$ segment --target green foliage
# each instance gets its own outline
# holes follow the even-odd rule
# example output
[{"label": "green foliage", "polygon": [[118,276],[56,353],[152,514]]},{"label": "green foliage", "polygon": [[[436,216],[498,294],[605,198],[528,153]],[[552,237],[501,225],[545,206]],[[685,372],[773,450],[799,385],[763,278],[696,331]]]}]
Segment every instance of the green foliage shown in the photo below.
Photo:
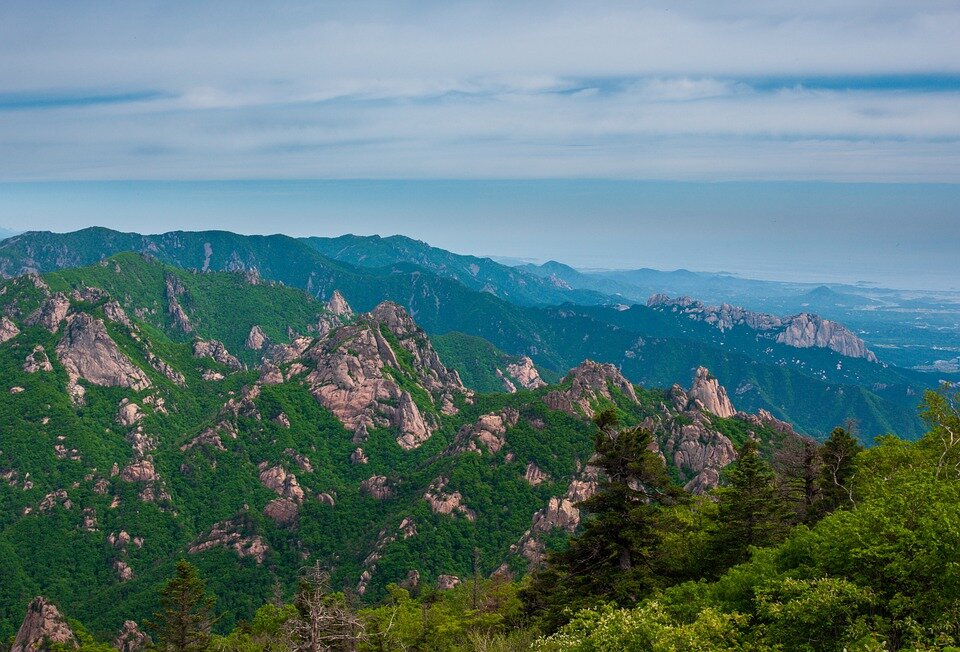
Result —
[{"label": "green foliage", "polygon": [[158,648],[170,652],[202,652],[208,649],[211,641],[211,631],[214,620],[213,614],[214,598],[206,593],[205,584],[199,577],[196,567],[183,559],[176,564],[176,575],[166,583],[160,595],[161,610],[156,613],[150,626],[155,632]]}]

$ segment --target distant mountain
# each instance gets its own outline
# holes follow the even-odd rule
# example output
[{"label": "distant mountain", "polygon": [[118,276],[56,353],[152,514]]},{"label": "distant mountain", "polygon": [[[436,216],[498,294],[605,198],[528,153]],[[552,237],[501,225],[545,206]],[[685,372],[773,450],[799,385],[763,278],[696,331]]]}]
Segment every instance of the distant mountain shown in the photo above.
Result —
[{"label": "distant mountain", "polygon": [[457,281],[471,289],[489,293],[519,305],[555,305],[568,302],[582,304],[609,304],[609,297],[585,287],[572,287],[561,278],[532,274],[524,268],[509,267],[487,258],[455,254],[403,236],[388,237],[345,235],[334,238],[309,237],[302,240],[329,258],[367,268],[381,268],[400,263],[409,263],[430,271],[439,276]]},{"label": "distant mountain", "polygon": [[0,228],[0,241],[8,238],[18,234],[21,231],[17,231],[1,227]]}]

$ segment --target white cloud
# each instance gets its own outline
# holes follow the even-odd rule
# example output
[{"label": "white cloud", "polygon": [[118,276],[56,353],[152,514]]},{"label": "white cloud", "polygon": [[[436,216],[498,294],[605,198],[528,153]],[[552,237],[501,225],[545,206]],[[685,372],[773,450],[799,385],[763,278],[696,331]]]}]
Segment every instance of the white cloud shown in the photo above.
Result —
[{"label": "white cloud", "polygon": [[960,7],[951,2],[815,1],[796,6],[778,2],[598,3],[223,3],[5,3],[0,22],[0,90],[7,93],[54,92],[95,95],[106,91],[157,90],[164,95],[150,101],[3,112],[0,128],[0,179],[103,178],[365,177],[607,176],[633,178],[795,178],[945,181],[960,182],[960,92],[903,90],[816,90],[802,86],[770,89],[756,83],[757,77],[805,78],[842,75],[960,75]]}]

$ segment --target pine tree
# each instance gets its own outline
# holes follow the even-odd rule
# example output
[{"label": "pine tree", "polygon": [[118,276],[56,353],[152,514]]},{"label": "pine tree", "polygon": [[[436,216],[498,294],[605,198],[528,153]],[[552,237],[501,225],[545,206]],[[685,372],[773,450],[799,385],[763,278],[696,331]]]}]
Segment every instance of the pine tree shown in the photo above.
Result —
[{"label": "pine tree", "polygon": [[177,562],[175,576],[167,582],[160,595],[161,610],[154,614],[154,621],[148,624],[156,632],[157,648],[169,652],[199,652],[207,650],[210,644],[212,627],[215,621],[213,614],[214,597],[206,593],[205,583],[199,576],[196,567],[182,559]]},{"label": "pine tree", "polygon": [[818,514],[822,516],[842,508],[849,508],[855,504],[851,485],[855,471],[855,458],[864,448],[845,428],[837,427],[831,433],[830,437],[824,444],[821,451],[820,498],[817,505]]},{"label": "pine tree", "polygon": [[[652,433],[643,427],[620,429],[616,413],[608,409],[595,418],[598,429],[595,439],[596,457],[590,462],[598,471],[598,491],[592,496],[576,506],[581,509],[583,532],[571,540],[567,549],[551,555],[545,568],[535,576],[531,585],[524,593],[528,608],[555,617],[567,607],[593,602],[598,598],[614,600],[623,605],[634,604],[656,584],[657,547],[660,540],[660,513],[663,506],[676,504],[687,496],[684,491],[673,483],[656,448]],[[551,628],[557,626],[562,618],[545,623]]]},{"label": "pine tree", "polygon": [[760,455],[756,441],[748,439],[740,450],[737,462],[729,467],[724,474],[724,485],[717,491],[718,499],[717,526],[714,536],[714,554],[717,573],[749,559],[749,548],[768,546],[780,541],[788,529],[787,525],[791,515],[781,496],[776,483],[776,476]]}]

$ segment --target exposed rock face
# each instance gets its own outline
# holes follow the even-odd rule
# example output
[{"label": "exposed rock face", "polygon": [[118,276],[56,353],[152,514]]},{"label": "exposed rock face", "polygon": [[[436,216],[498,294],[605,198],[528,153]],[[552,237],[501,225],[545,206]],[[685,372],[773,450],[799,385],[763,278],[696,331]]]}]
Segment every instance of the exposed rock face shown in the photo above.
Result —
[{"label": "exposed rock face", "polygon": [[437,588],[440,590],[447,590],[452,589],[461,584],[460,578],[454,575],[449,575],[443,574],[438,577],[437,584]]},{"label": "exposed rock face", "polygon": [[138,391],[148,388],[151,384],[146,374],[126,357],[109,336],[102,320],[96,319],[85,313],[77,313],[69,316],[63,337],[56,348],[57,356],[67,372],[70,382],[72,395],[81,398],[83,393],[77,382],[80,377],[95,385],[110,387],[125,387]]},{"label": "exposed rock face", "polygon": [[121,401],[116,418],[117,423],[122,426],[131,427],[135,425],[145,417],[139,406],[125,398]]},{"label": "exposed rock face", "polygon": [[648,299],[647,306],[660,310],[668,310],[711,325],[723,331],[742,325],[758,331],[782,344],[800,348],[818,347],[830,349],[845,356],[866,359],[873,362],[877,361],[876,355],[867,348],[863,340],[842,325],[811,314],[805,313],[783,318],[777,316],[755,312],[727,304],[709,306],[688,297],[671,298],[663,294],[656,294]]},{"label": "exposed rock face", "polygon": [[37,345],[26,358],[23,366],[23,370],[28,373],[35,373],[39,371],[47,372],[52,371],[52,366],[44,349],[41,345]]},{"label": "exposed rock face", "polygon": [[124,622],[123,627],[114,642],[114,648],[119,652],[142,652],[150,645],[151,639],[146,633],[139,629],[138,624],[134,621],[128,620]]},{"label": "exposed rock face", "polygon": [[472,451],[480,451],[478,444],[482,445],[488,452],[495,454],[501,450],[506,443],[505,435],[508,429],[516,425],[519,419],[519,412],[512,408],[507,408],[499,412],[486,414],[479,417],[475,424],[463,427],[458,433],[452,448],[453,452]]},{"label": "exposed rock face", "polygon": [[722,469],[736,459],[736,451],[732,442],[723,434],[714,430],[701,412],[693,410],[684,413],[688,420],[670,422],[664,426],[660,447],[662,454],[671,460],[687,481],[683,487],[694,493],[705,493],[718,485]]},{"label": "exposed rock face", "polygon": [[297,503],[289,499],[283,498],[279,498],[271,501],[264,507],[264,514],[278,524],[282,526],[289,526],[297,523],[299,511]]},{"label": "exposed rock face", "polygon": [[[415,448],[428,439],[439,423],[432,413],[424,414],[409,392],[401,389],[396,379],[398,374],[413,373],[416,381],[429,393],[432,400],[443,412],[454,413],[453,393],[467,393],[456,373],[448,370],[441,364],[427,337],[400,307],[385,302],[355,324],[342,327],[313,346],[306,355],[315,362],[315,369],[307,376],[306,381],[319,402],[332,411],[348,429],[358,433],[356,439],[362,441],[368,429],[375,427],[393,427],[399,430],[398,444],[406,449]],[[403,351],[394,351],[383,331],[389,329]],[[402,365],[397,354],[403,355],[408,362]]]},{"label": "exposed rock face", "polygon": [[369,459],[365,453],[362,448],[358,447],[352,452],[350,456],[350,460],[352,464],[367,464],[369,461]]},{"label": "exposed rock face", "polygon": [[121,324],[129,328],[133,328],[133,325],[123,309],[117,301],[109,301],[103,304],[104,313],[108,320]]},{"label": "exposed rock face", "polygon": [[244,534],[242,518],[237,518],[215,523],[209,532],[198,539],[194,544],[189,547],[188,551],[193,554],[201,552],[217,547],[222,547],[233,550],[240,558],[252,557],[258,564],[262,564],[270,549],[259,535],[253,536]]},{"label": "exposed rock face", "polygon": [[265,334],[262,330],[259,325],[253,325],[246,339],[245,345],[248,349],[255,350],[262,350],[267,342],[267,338]]},{"label": "exposed rock face", "polygon": [[260,482],[266,487],[273,491],[282,498],[284,498],[298,505],[302,503],[305,498],[305,494],[294,474],[287,471],[281,466],[277,465],[263,470],[259,475]]},{"label": "exposed rock face", "polygon": [[348,318],[353,315],[353,310],[339,291],[335,289],[332,295],[325,305],[326,311],[339,317]]},{"label": "exposed rock face", "polygon": [[597,492],[596,470],[588,466],[580,478],[572,479],[563,497],[552,497],[545,508],[540,510],[533,515],[531,528],[510,549],[512,554],[520,554],[530,562],[531,568],[541,563],[545,556],[545,545],[542,539],[543,535],[555,529],[561,529],[573,533],[580,524],[580,511],[575,505],[589,498]]},{"label": "exposed rock face", "polygon": [[547,385],[540,376],[532,360],[526,356],[522,356],[518,362],[509,364],[506,368],[507,374],[520,386],[526,389],[535,389]]},{"label": "exposed rock face", "polygon": [[392,496],[392,491],[389,486],[386,476],[381,476],[377,475],[369,478],[361,483],[360,488],[361,492],[365,493],[378,500],[384,500]]},{"label": "exposed rock face", "polygon": [[550,408],[562,410],[574,416],[585,415],[592,418],[594,414],[593,404],[600,397],[612,399],[611,387],[617,390],[633,402],[638,400],[633,386],[612,364],[601,364],[587,359],[567,375],[562,384],[570,384],[569,389],[550,392],[544,397],[544,401]]},{"label": "exposed rock face", "polygon": [[73,648],[78,647],[78,643],[72,631],[58,608],[43,597],[36,597],[29,605],[23,621],[10,652],[34,652],[47,651],[51,649],[52,644],[59,644]]},{"label": "exposed rock face", "polygon": [[182,387],[186,385],[185,377],[174,369],[166,362],[157,356],[151,351],[148,350],[146,354],[151,367],[162,374],[177,385]]},{"label": "exposed rock face", "polygon": [[216,340],[206,340],[197,338],[193,345],[193,353],[196,358],[209,358],[234,370],[239,370],[244,367],[237,358],[230,354],[224,345],[220,342]]},{"label": "exposed rock face", "polygon": [[120,476],[122,480],[133,483],[149,483],[157,480],[158,478],[152,462],[149,460],[141,460],[123,468]]},{"label": "exposed rock face", "polygon": [[800,348],[818,347],[831,349],[845,356],[857,358],[864,358],[872,362],[877,362],[877,356],[868,349],[863,341],[842,325],[807,313],[802,313],[789,319],[786,329],[777,335],[777,342]]},{"label": "exposed rock face", "polygon": [[21,332],[14,322],[4,315],[3,317],[0,317],[0,343],[6,342],[16,336]]},{"label": "exposed rock face", "polygon": [[524,476],[525,480],[533,486],[536,486],[549,479],[549,476],[543,471],[533,462],[529,462],[526,468]]},{"label": "exposed rock face", "polygon": [[166,274],[165,278],[166,292],[168,304],[168,312],[175,326],[185,333],[189,333],[193,332],[193,328],[187,315],[180,303],[178,297],[185,293],[185,289],[178,278],[172,274]]},{"label": "exposed rock face", "polygon": [[720,417],[727,418],[734,416],[736,412],[724,387],[720,385],[717,379],[711,375],[707,369],[703,367],[697,368],[693,384],[688,394],[690,399],[701,403],[704,409]]},{"label": "exposed rock face", "polygon": [[26,321],[27,325],[38,325],[42,326],[51,332],[56,332],[61,322],[66,318],[70,305],[69,299],[63,293],[58,293],[49,297],[41,304],[40,308],[28,317]]},{"label": "exposed rock face", "polygon": [[437,478],[429,487],[424,495],[424,498],[430,506],[432,511],[437,514],[448,515],[453,515],[455,512],[463,514],[469,521],[475,521],[476,517],[475,512],[464,505],[462,496],[460,492],[448,493],[443,491],[448,481],[446,478]]},{"label": "exposed rock face", "polygon": [[122,560],[118,560],[114,562],[114,569],[117,573],[118,577],[121,582],[125,582],[133,579],[134,575],[132,568],[130,567],[128,563]]}]

